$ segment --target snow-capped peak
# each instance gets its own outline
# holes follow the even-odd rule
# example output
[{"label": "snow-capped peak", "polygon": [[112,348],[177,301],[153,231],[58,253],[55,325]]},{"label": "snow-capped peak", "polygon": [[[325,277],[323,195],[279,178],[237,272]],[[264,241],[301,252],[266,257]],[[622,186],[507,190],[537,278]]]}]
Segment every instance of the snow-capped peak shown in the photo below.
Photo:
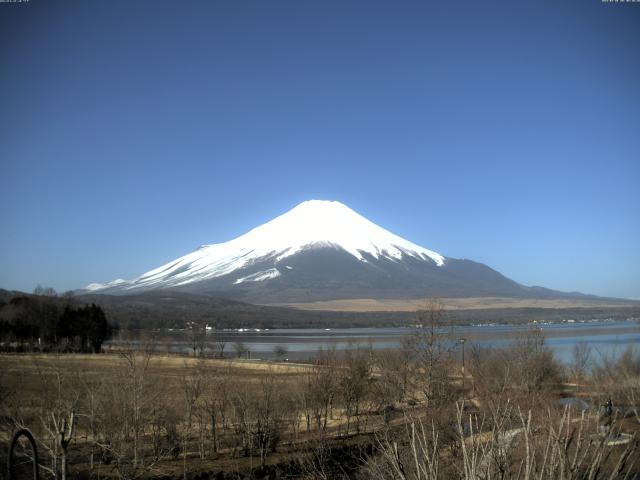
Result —
[{"label": "snow-capped peak", "polygon": [[[363,258],[362,253],[368,253],[377,258],[381,255],[400,259],[403,253],[414,256],[429,257],[439,265],[443,264],[445,257],[410,242],[378,226],[338,201],[309,200],[298,205],[288,212],[238,238],[232,242],[242,241],[254,246],[259,244],[265,252],[282,252],[278,259],[292,255],[307,246],[315,244],[325,244],[340,247],[359,259]],[[211,249],[218,245],[210,245]]]},{"label": "snow-capped peak", "polygon": [[[191,253],[148,272],[130,282],[116,281],[106,284],[91,284],[85,288],[92,291],[114,287],[124,289],[172,287],[222,276],[253,265],[258,261],[267,258],[272,258],[274,267],[276,262],[307,249],[325,246],[342,249],[361,261],[366,261],[365,253],[375,258],[383,257],[400,260],[404,255],[430,261],[441,267],[446,260],[443,256],[406,240],[374,224],[345,205],[336,201],[311,200],[303,202],[284,214],[226,243],[206,245]],[[263,281],[279,276],[278,270],[274,268],[242,277],[236,284],[248,281]]]}]

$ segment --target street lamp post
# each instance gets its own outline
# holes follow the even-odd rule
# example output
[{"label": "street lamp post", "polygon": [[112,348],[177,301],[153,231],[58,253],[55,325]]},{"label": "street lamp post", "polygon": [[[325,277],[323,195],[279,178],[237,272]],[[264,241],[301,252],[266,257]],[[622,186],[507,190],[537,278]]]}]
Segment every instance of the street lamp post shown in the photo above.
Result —
[{"label": "street lamp post", "polygon": [[460,338],[458,343],[461,343],[462,347],[462,383],[463,397],[464,399],[465,391],[465,361],[464,348],[466,339],[464,338]]}]

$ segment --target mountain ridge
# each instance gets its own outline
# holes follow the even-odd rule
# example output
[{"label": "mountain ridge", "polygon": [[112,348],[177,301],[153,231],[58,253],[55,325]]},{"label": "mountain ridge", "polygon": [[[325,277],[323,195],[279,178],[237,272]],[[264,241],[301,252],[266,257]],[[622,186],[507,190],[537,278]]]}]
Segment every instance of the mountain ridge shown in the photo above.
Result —
[{"label": "mountain ridge", "polygon": [[559,292],[541,287],[530,287],[519,284],[486,265],[472,260],[451,258],[409,241],[375,224],[340,202],[320,200],[310,200],[224,244],[204,245],[192,252],[149,271],[130,281],[120,279],[104,284],[92,283],[79,292],[118,295],[148,291],[171,289],[188,293],[211,294],[251,303],[265,303],[319,301],[359,298],[481,297],[485,296],[553,298],[596,297],[578,293]]}]

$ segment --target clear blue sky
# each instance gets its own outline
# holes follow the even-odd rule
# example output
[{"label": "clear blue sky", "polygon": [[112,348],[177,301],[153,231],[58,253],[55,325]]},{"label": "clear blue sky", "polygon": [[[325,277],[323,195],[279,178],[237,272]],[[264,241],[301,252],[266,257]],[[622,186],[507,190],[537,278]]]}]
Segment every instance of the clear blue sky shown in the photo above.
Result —
[{"label": "clear blue sky", "polygon": [[599,0],[407,2],[343,1],[34,1],[0,4],[0,287],[30,291],[38,283],[64,290],[121,277],[130,278],[205,244],[226,241],[310,198],[338,199],[385,228],[444,255],[481,261],[523,284],[621,297],[640,297],[640,4],[603,3]]}]

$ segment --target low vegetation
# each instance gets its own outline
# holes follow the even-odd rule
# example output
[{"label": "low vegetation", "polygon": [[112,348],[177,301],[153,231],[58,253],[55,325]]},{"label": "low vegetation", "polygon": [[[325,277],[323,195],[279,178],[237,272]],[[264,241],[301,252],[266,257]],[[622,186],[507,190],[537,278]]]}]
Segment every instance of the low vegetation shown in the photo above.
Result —
[{"label": "low vegetation", "polygon": [[[496,350],[477,349],[468,344],[464,370],[461,364],[461,345],[437,301],[420,313],[421,328],[394,351],[376,351],[356,343],[343,352],[320,350],[311,363],[261,362],[235,358],[237,353],[216,350],[216,358],[203,356],[207,349],[194,347],[193,356],[161,355],[153,340],[104,355],[57,353],[5,354],[0,357],[1,452],[7,452],[12,431],[27,427],[36,437],[43,478],[76,478],[217,478],[490,479],[494,478],[549,479],[640,478],[639,445],[640,354],[632,349],[617,358],[594,358],[587,345],[577,346],[571,366],[559,365],[538,329],[526,332],[512,348]],[[20,442],[15,454],[22,468],[28,468],[30,449]],[[6,455],[0,466],[6,472]]]}]

